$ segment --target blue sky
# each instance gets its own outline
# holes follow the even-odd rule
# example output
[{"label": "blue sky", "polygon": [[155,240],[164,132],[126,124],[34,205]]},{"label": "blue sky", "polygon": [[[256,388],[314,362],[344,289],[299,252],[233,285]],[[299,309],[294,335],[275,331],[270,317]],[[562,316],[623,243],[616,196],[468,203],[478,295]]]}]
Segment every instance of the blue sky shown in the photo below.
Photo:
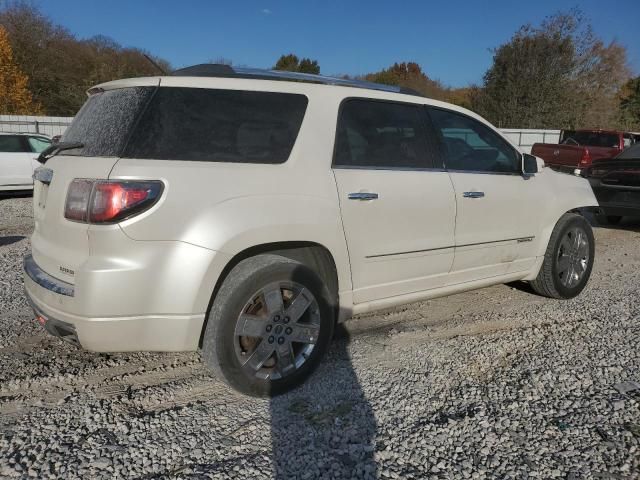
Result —
[{"label": "blue sky", "polygon": [[271,67],[281,54],[291,52],[319,60],[323,74],[358,74],[379,70],[397,61],[417,61],[429,76],[455,87],[481,82],[483,73],[491,64],[491,49],[508,40],[521,24],[536,23],[558,10],[579,6],[590,19],[596,33],[607,42],[616,39],[628,48],[630,64],[635,74],[640,73],[640,0],[610,0],[566,1],[562,0],[464,1],[351,1],[237,0],[233,1],[177,0],[40,0],[35,2],[45,13],[80,37],[103,34],[126,46],[140,47],[168,60],[176,67],[205,62],[222,57],[230,59],[236,64],[262,68]]}]

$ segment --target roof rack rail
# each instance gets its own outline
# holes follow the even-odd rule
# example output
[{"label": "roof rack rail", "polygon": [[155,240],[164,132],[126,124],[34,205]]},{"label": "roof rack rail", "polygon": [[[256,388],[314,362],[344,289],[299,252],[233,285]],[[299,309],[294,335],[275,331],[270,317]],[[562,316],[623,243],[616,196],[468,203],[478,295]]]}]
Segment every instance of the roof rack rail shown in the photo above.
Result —
[{"label": "roof rack rail", "polygon": [[288,81],[294,81],[359,88],[405,94],[417,96],[423,96],[418,92],[409,88],[365,81],[296,72],[280,71],[242,67],[234,67],[224,64],[198,64],[173,71],[170,75],[177,76],[186,76],[254,79]]}]

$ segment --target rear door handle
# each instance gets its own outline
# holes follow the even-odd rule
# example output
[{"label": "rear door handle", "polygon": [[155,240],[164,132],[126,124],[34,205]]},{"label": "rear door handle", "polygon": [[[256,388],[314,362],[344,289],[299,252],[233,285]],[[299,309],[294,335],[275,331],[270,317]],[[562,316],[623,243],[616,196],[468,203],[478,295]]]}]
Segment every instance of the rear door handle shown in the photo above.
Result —
[{"label": "rear door handle", "polygon": [[363,192],[355,192],[353,193],[349,193],[348,195],[348,199],[353,200],[359,200],[363,201],[368,200],[374,200],[379,198],[379,195],[377,193]]},{"label": "rear door handle", "polygon": [[463,192],[463,197],[466,198],[482,198],[485,196],[485,192],[471,191],[469,192]]}]

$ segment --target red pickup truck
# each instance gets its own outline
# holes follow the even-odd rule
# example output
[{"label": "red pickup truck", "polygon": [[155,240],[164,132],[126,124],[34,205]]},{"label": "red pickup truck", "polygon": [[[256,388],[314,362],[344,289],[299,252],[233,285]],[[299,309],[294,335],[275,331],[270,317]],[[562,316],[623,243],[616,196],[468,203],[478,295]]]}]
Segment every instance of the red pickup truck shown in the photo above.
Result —
[{"label": "red pickup truck", "polygon": [[531,154],[543,159],[548,166],[559,170],[572,171],[577,168],[589,167],[594,160],[613,158],[626,148],[640,141],[640,134],[631,132],[596,130],[561,130],[560,144],[549,144],[537,143],[532,146]]}]

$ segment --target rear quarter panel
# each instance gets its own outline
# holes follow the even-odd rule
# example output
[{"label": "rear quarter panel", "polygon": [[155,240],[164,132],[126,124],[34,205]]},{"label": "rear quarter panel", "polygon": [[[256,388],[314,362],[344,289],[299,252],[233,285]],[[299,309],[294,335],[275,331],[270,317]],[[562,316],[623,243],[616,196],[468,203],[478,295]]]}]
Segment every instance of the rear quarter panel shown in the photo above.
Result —
[{"label": "rear quarter panel", "polygon": [[[161,179],[166,185],[160,203],[148,212],[120,224],[125,234],[134,240],[159,241],[168,240],[181,241],[223,253],[215,259],[228,259],[241,252],[257,245],[279,242],[313,242],[324,246],[333,256],[337,270],[340,291],[348,295],[351,290],[350,268],[341,221],[335,182],[331,170],[331,162],[338,102],[314,96],[309,102],[299,135],[287,162],[275,165],[184,161],[120,159],[110,174],[110,179]],[[210,298],[216,280],[207,279],[208,284],[203,286]],[[220,272],[220,265],[211,265],[212,272]]]}]

